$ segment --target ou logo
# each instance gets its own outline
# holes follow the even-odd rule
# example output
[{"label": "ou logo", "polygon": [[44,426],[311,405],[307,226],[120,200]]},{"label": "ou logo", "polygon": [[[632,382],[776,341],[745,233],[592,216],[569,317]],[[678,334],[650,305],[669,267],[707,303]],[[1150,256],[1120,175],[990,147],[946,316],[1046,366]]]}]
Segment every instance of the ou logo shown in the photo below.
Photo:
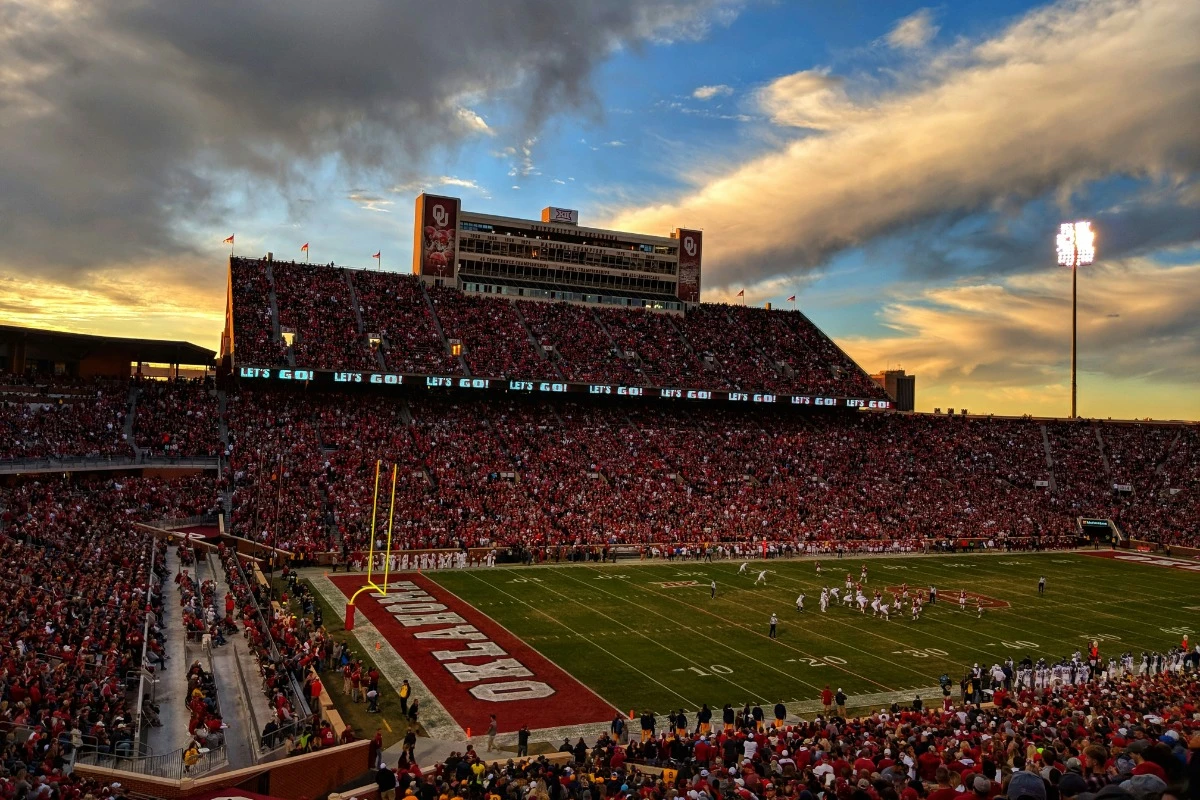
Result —
[{"label": "ou logo", "polygon": [[690,256],[695,256],[697,251],[696,243],[694,237],[688,236],[684,238],[683,244],[685,252]]},{"label": "ou logo", "polygon": [[435,222],[438,227],[446,227],[448,220],[448,213],[442,204],[434,204],[432,211],[432,215]]}]

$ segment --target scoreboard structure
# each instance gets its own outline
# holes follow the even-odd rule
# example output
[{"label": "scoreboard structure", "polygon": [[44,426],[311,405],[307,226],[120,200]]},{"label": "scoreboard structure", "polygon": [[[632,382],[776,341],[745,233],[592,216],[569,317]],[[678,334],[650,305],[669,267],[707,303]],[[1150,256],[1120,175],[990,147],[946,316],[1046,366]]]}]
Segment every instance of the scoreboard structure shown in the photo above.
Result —
[{"label": "scoreboard structure", "polygon": [[577,210],[547,207],[537,221],[465,211],[459,198],[422,194],[416,198],[413,273],[430,283],[456,287],[464,291],[536,299],[556,300],[680,311],[700,301],[702,250],[702,231],[677,228],[668,237],[579,226]]}]

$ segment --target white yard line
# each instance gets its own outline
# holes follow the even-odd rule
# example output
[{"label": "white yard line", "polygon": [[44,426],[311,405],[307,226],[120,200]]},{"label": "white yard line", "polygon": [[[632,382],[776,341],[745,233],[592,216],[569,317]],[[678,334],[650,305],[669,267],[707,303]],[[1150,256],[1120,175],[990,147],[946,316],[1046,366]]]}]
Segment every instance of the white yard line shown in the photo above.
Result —
[{"label": "white yard line", "polygon": [[618,663],[628,667],[659,686],[688,703],[693,703],[687,697],[634,666],[628,663],[589,637],[575,631],[561,621],[551,616],[541,609],[485,580],[472,573],[469,573],[472,578],[513,599],[552,622],[565,628],[571,632],[572,636],[592,645],[606,654]]},{"label": "white yard line", "polygon": [[[631,604],[638,608],[667,620],[672,625],[684,630],[695,632],[717,645],[733,651],[740,657],[749,659],[773,671],[778,672],[812,689],[820,691],[820,686],[808,682],[746,653],[734,646],[705,634],[704,629],[687,626],[675,619],[653,609],[637,603],[625,596],[606,591],[602,587],[587,583],[571,576],[565,576],[592,589]],[[650,591],[654,595],[671,599],[689,608],[721,620],[727,624],[734,625],[759,637],[770,638],[767,634],[762,633],[761,626],[754,627],[725,618],[680,599],[678,596],[665,593]],[[828,664],[833,667],[852,676],[885,689],[890,687],[847,669],[844,665]],[[807,658],[819,658],[811,654],[775,638],[775,643]],[[623,583],[638,588],[643,588],[638,584],[633,583],[629,578]]]}]

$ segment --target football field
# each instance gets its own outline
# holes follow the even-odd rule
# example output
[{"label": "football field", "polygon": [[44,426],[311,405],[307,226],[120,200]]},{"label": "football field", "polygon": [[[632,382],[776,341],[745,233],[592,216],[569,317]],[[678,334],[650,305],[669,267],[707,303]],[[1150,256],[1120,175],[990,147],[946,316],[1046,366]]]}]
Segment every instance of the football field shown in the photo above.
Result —
[{"label": "football field", "polygon": [[[907,702],[918,689],[926,700],[942,673],[957,682],[974,663],[987,667],[1008,657],[1058,660],[1098,639],[1103,659],[1128,651],[1167,650],[1200,628],[1200,564],[1129,554],[1058,553],[823,559],[820,577],[812,560],[753,561],[743,575],[738,561],[631,562],[434,572],[426,576],[508,631],[621,710],[697,710],[703,702],[718,710],[726,703],[761,702],[769,717],[774,702],[812,703],[826,685],[855,697]],[[913,622],[907,609],[887,622],[834,602],[823,615],[817,603],[822,585],[843,589],[848,571],[857,582],[862,565],[868,566],[867,596],[907,584],[911,591],[937,586],[939,601]],[[778,614],[777,639],[768,636],[770,614]],[[972,594],[965,612],[958,607],[960,589]],[[1047,576],[1047,592],[1039,597],[1037,583],[1040,575]],[[803,613],[794,606],[801,591],[806,595]],[[765,585],[754,584],[762,569],[768,570]],[[710,582],[716,580],[718,596],[710,598]],[[980,619],[974,596],[986,605]]]}]

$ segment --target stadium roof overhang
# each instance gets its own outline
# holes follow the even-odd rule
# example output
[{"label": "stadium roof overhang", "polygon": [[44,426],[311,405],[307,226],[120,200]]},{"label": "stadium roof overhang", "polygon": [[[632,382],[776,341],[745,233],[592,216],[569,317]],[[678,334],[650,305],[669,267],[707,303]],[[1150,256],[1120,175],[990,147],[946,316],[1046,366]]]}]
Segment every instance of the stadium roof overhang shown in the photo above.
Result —
[{"label": "stadium roof overhang", "polygon": [[0,345],[11,354],[14,347],[24,346],[24,359],[44,359],[66,362],[77,362],[93,357],[121,358],[129,361],[196,366],[212,366],[216,351],[183,341],[131,338],[74,333],[7,325],[0,325]]}]

